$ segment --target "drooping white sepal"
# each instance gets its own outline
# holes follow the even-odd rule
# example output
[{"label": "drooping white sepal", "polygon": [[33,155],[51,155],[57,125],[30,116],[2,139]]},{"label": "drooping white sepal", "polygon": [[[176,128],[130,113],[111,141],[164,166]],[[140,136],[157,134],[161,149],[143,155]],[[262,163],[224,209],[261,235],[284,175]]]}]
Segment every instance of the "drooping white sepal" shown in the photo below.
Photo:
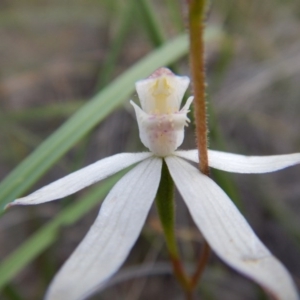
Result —
[{"label": "drooping white sepal", "polygon": [[197,169],[179,157],[174,156],[170,156],[165,159],[171,175],[178,189],[186,203],[194,221],[211,247],[221,259],[233,268],[255,281],[259,284],[277,300],[298,300],[297,290],[290,275],[285,268],[270,252],[257,237],[245,219],[222,189],[208,177],[204,175]]},{"label": "drooping white sepal", "polygon": [[[286,168],[300,163],[300,153],[286,154],[282,155],[262,156],[248,156],[212,150],[208,150],[208,161],[210,167],[229,172],[238,173],[245,173],[249,174],[253,173],[265,173],[272,172]],[[188,150],[186,151],[176,151],[176,155],[178,156],[197,163],[199,163],[198,150]]]},{"label": "drooping white sepal", "polygon": [[68,175],[50,184],[45,186],[29,195],[25,197],[17,199],[6,206],[8,207],[18,205],[30,205],[42,203],[62,198],[72,194],[84,188],[108,177],[126,168],[151,156],[153,154],[144,152],[146,153],[123,153],[114,155],[100,160],[94,163]]},{"label": "drooping white sepal", "polygon": [[98,285],[102,283],[118,270],[126,258],[130,250],[134,244],[143,226],[157,191],[160,180],[161,172],[162,160],[158,158],[152,157],[140,163],[125,175],[113,188],[107,196],[100,209],[98,217],[86,236],[62,268],[57,274],[51,284],[47,292],[45,300],[78,300],[85,299]]}]

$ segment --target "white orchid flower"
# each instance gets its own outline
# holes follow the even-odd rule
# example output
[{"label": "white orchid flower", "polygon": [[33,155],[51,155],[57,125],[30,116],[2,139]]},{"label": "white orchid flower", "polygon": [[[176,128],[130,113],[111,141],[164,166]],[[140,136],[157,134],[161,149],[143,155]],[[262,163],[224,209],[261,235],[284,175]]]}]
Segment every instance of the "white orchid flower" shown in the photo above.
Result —
[{"label": "white orchid flower", "polygon": [[[189,120],[187,114],[193,97],[188,99],[185,106],[180,110],[181,101],[189,83],[189,77],[176,76],[167,68],[160,68],[149,77],[136,83],[136,88],[141,104],[141,108],[131,101],[136,113],[141,141],[151,151],[147,153],[122,153],[101,160],[52,183],[25,197],[13,201],[9,206],[38,204],[58,199],[74,193],[127,167],[136,164],[113,188],[104,201],[95,222],[83,240],[52,281],[45,298],[49,300],[77,300],[85,298],[95,287],[109,279],[120,267],[125,260],[138,237],[157,192],[160,181],[162,164],[164,160],[177,187],[187,205],[193,219],[214,252],[228,265],[256,282],[276,299],[287,300],[298,299],[297,291],[292,279],[286,269],[270,252],[258,238],[242,215],[222,189],[212,180],[185,160],[198,162],[198,150],[184,151],[176,151],[183,141],[184,135],[184,128]],[[210,167],[230,172],[245,173],[262,173],[276,171],[300,163],[300,153],[293,154],[261,157],[257,156],[247,156],[208,150],[209,163]]]}]

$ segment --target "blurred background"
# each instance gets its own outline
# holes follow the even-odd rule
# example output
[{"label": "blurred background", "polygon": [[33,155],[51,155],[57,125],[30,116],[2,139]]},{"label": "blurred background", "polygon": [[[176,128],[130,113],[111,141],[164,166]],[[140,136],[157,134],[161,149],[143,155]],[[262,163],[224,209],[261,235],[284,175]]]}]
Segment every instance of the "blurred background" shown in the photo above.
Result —
[{"label": "blurred background", "polygon": [[[114,79],[165,42],[185,32],[186,14],[185,1],[133,0],[71,0],[67,1],[1,0],[0,5],[0,181],[4,178],[50,135],[96,94],[102,91]],[[206,49],[210,138],[210,148],[250,155],[267,155],[300,152],[300,2],[289,0],[224,0],[211,2],[208,12],[207,28],[218,32],[207,42]],[[54,231],[48,230],[47,224],[55,222],[61,211],[89,196],[86,189],[66,199],[32,207],[14,207],[0,218],[0,275],[14,273],[2,286],[0,298],[8,300],[41,299],[51,279],[86,233],[96,216],[103,196],[99,196],[94,205],[75,220],[59,227]],[[291,273],[296,283],[300,288],[300,165],[273,174],[257,175],[239,175],[213,171],[212,175],[231,197],[264,243],[283,263]],[[109,285],[91,299],[185,299],[171,273],[161,228],[154,207],[139,239],[123,267]],[[77,143],[36,182],[27,192],[31,191],[99,159],[116,153],[145,150],[139,139],[135,115],[127,100]],[[196,293],[202,299],[241,299],[250,300],[267,298],[259,287],[230,269],[213,254]],[[202,239],[179,196],[176,205],[177,237],[186,267],[191,271],[201,249]],[[179,75],[189,75],[188,57],[186,56],[169,66]],[[186,131],[186,137],[182,149],[195,148],[193,124]],[[134,93],[132,99],[139,101]]]}]

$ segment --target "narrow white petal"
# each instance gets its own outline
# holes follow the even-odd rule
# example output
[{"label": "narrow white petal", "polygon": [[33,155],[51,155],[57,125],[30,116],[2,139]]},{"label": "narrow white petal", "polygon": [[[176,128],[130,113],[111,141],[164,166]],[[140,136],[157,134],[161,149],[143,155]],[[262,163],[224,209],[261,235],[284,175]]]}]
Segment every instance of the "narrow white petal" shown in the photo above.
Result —
[{"label": "narrow white petal", "polygon": [[153,157],[142,162],[124,176],[114,187],[105,199],[98,216],[95,222],[84,239],[56,276],[50,286],[46,296],[46,300],[78,300],[83,298],[93,291],[96,286],[102,283],[114,273],[115,273],[124,261],[137,238],[141,230],[157,191],[160,179],[162,160],[158,158]]},{"label": "narrow white petal", "polygon": [[[283,155],[261,156],[248,156],[235,154],[212,150],[208,150],[209,166],[213,168],[219,169],[225,171],[239,173],[266,173],[275,171],[289,167],[300,163],[300,153],[287,154]],[[188,151],[177,151],[176,155],[181,157],[195,162],[199,162],[197,150],[190,150]]]},{"label": "narrow white petal", "polygon": [[235,269],[255,281],[279,300],[296,300],[298,298],[295,286],[289,274],[285,268],[269,251],[262,243],[255,234],[247,222],[222,189],[208,177],[199,172],[197,169],[185,161],[177,157],[169,157],[165,159],[173,179],[188,207],[194,221],[211,247],[222,260]]},{"label": "narrow white petal", "polygon": [[92,164],[66,176],[40,189],[25,197],[17,199],[8,205],[8,207],[15,205],[30,205],[37,204],[59,199],[72,194],[94,183],[104,179],[131,165],[141,161],[151,156],[153,154],[145,152],[147,153],[123,153],[102,159]]}]

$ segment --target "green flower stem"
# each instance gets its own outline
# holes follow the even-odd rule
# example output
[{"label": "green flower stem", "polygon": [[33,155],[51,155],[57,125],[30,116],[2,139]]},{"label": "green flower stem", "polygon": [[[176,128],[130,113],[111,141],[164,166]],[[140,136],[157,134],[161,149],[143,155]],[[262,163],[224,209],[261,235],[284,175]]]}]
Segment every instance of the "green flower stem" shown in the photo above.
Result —
[{"label": "green flower stem", "polygon": [[161,180],[157,194],[156,201],[157,208],[160,219],[162,224],[166,239],[166,242],[171,256],[178,256],[178,250],[177,248],[174,227],[175,218],[174,213],[174,184],[168,170],[165,162],[163,162],[162,171],[162,175]]},{"label": "green flower stem", "polygon": [[167,246],[172,264],[174,273],[177,279],[187,294],[190,293],[190,282],[188,277],[186,274],[180,259],[175,236],[174,223],[175,225],[174,200],[174,184],[172,179],[169,173],[167,166],[165,162],[163,162],[162,171],[162,175],[156,198],[156,205],[158,212],[159,217],[162,225],[165,237]]},{"label": "green flower stem", "polygon": [[[202,173],[209,176],[209,171],[207,147],[207,118],[205,92],[205,77],[204,54],[204,19],[206,4],[206,0],[189,0],[188,3],[189,11],[188,20],[190,44],[190,64],[194,98],[194,116],[196,124],[196,131],[197,145],[199,156],[199,168]],[[209,246],[205,241],[199,261],[193,276],[191,278],[191,289],[194,289],[202,274],[205,268],[205,266],[209,258],[210,250]]]}]

